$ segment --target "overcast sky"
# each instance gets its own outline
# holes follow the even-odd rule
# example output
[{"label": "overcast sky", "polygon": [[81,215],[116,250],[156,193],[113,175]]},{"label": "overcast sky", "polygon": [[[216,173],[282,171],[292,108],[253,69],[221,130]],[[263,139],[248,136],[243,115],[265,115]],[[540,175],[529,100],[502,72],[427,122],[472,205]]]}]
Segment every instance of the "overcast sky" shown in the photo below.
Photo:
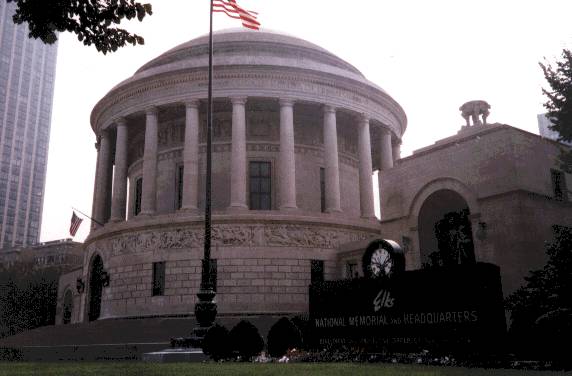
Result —
[{"label": "overcast sky", "polygon": [[[300,37],[327,49],[355,66],[370,80],[387,91],[404,109],[408,117],[408,126],[403,140],[402,156],[409,155],[414,150],[456,133],[464,123],[457,108],[464,102],[475,99],[485,99],[492,107],[488,121],[508,124],[538,134],[536,115],[544,111],[541,87],[545,85],[539,63],[545,56],[550,62],[558,58],[562,48],[572,48],[572,0],[482,0],[476,1],[446,0],[369,0],[355,1],[333,0],[236,0],[245,8],[258,11],[262,27]],[[130,22],[124,26],[145,38],[145,46],[127,47],[107,56],[79,43],[74,35],[66,33],[60,35],[46,187],[42,222],[41,241],[67,238],[72,206],[90,215],[96,154],[95,137],[88,122],[92,108],[113,86],[132,75],[140,66],[174,46],[208,32],[208,0],[146,0],[152,2],[154,14],[141,22]],[[240,26],[239,22],[217,13],[214,20],[214,30]],[[74,240],[83,241],[89,231],[89,221],[85,220]]]}]

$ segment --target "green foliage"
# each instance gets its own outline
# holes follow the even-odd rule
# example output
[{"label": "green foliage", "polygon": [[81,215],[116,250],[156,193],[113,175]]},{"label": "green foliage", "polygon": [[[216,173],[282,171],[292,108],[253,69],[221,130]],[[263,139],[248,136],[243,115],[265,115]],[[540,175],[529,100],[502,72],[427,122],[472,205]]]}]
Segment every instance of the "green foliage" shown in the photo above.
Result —
[{"label": "green foliage", "polygon": [[128,44],[144,44],[144,40],[141,36],[133,34],[122,28],[117,27],[123,19],[129,20],[136,17],[141,22],[146,15],[152,15],[152,9],[151,4],[142,4],[134,0],[84,0],[80,1],[70,0],[6,0],[10,2],[15,2],[17,8],[12,20],[17,24],[28,23],[29,31],[29,37],[39,39],[48,44],[53,44],[57,39],[57,32],[69,31],[77,34],[78,40],[88,46],[93,44],[97,50],[105,54]]},{"label": "green foliage", "polygon": [[233,350],[236,351],[243,361],[249,361],[251,358],[260,354],[264,347],[264,341],[257,328],[251,322],[242,319],[239,323],[234,326],[230,332],[230,342]]},{"label": "green foliage", "polygon": [[0,268],[0,337],[13,335],[22,331],[31,329],[41,326],[54,324],[57,299],[57,286],[59,274],[59,270],[55,268],[34,269],[32,264],[26,263],[18,263],[9,268]]},{"label": "green foliage", "polygon": [[211,358],[216,361],[224,359],[229,359],[232,354],[229,338],[229,331],[225,327],[218,324],[214,324],[207,332],[203,340],[203,352]]},{"label": "green foliage", "polygon": [[529,355],[563,361],[567,356],[567,346],[560,346],[572,337],[572,228],[560,226],[553,226],[554,240],[546,246],[548,260],[543,269],[532,271],[525,279],[527,283],[509,296],[506,301],[507,307],[511,312],[511,324],[510,333],[517,351]]},{"label": "green foliage", "polygon": [[[563,141],[572,142],[572,52],[568,50],[564,49],[562,53],[562,60],[556,62],[556,67],[548,63],[539,63],[543,71],[545,78],[551,89],[542,89],[543,92],[548,98],[544,105],[547,110],[547,117],[552,123],[550,129],[559,133],[559,140]],[[563,170],[572,172],[572,151],[561,150],[560,163]]]},{"label": "green foliage", "polygon": [[285,317],[281,317],[271,328],[268,334],[267,341],[269,355],[273,357],[280,357],[286,354],[288,350],[295,348],[300,348],[302,341],[300,330],[298,328],[291,320]]}]

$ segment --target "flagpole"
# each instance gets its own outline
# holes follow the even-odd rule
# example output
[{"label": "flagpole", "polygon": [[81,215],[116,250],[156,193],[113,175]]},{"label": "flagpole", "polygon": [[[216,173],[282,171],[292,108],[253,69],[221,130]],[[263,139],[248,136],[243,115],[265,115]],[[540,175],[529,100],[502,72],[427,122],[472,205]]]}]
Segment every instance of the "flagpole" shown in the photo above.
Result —
[{"label": "flagpole", "polygon": [[78,212],[83,215],[83,216],[100,225],[100,226],[104,226],[105,225],[87,215],[81,211],[73,207],[71,207],[73,210]]},{"label": "flagpole", "polygon": [[207,160],[206,169],[205,208],[204,253],[202,263],[201,284],[197,294],[198,300],[194,308],[195,318],[198,324],[193,330],[190,340],[192,346],[198,348],[202,348],[202,343],[207,331],[214,323],[217,312],[217,307],[214,301],[216,294],[211,273],[216,273],[215,265],[211,259],[211,201],[212,159],[212,92],[213,52],[213,37],[212,33],[213,19],[213,0],[210,0],[210,7],[209,54],[208,79],[207,128],[207,139],[206,156]]}]

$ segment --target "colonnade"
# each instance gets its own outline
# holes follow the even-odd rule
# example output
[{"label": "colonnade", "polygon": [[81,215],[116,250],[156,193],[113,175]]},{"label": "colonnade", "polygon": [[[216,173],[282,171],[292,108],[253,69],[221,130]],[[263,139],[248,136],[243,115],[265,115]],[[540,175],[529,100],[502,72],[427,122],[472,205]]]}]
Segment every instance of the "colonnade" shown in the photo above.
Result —
[{"label": "colonnade", "polygon": [[[126,213],[127,181],[127,148],[129,140],[128,129],[125,118],[119,118],[114,121],[116,130],[115,145],[115,171],[113,175],[113,191],[111,195],[112,157],[111,135],[109,130],[100,131],[93,211],[94,219],[100,223],[124,221]],[[231,165],[230,174],[230,210],[248,210],[247,185],[246,110],[247,97],[231,97],[232,111]],[[296,196],[296,186],[294,124],[294,101],[290,99],[280,99],[280,144],[278,166],[280,199],[278,205],[279,210],[284,211],[297,209]],[[185,103],[185,130],[183,160],[182,210],[192,211],[198,209],[199,145],[199,100],[191,100]],[[326,212],[341,212],[340,181],[336,111],[335,106],[323,105],[323,127]],[[145,112],[145,134],[142,175],[141,211],[139,215],[146,216],[152,215],[156,213],[158,142],[158,108],[150,107]],[[361,114],[357,125],[358,139],[360,212],[362,218],[375,218],[372,179],[372,158],[370,128],[370,118]],[[390,131],[383,128],[379,140],[380,151],[378,164],[382,170],[393,167],[394,155],[399,152],[398,145],[392,147]]]}]

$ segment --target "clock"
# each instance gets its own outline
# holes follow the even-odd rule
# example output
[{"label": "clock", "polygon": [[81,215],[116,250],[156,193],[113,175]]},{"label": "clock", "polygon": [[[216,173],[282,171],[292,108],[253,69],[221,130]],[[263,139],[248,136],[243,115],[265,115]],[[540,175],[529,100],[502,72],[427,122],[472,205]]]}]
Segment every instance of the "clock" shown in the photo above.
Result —
[{"label": "clock", "polygon": [[379,239],[370,243],[366,249],[362,260],[362,264],[364,269],[364,275],[369,278],[390,278],[397,274],[401,273],[405,268],[405,259],[400,246],[396,242],[389,240]]}]

